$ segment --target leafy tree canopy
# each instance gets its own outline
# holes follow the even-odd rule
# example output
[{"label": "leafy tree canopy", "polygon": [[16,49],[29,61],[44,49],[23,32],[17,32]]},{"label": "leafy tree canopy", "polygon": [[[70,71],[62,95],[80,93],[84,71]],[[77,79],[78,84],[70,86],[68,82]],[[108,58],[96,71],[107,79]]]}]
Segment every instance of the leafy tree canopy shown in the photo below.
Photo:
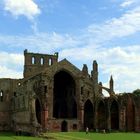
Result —
[{"label": "leafy tree canopy", "polygon": [[133,91],[133,94],[140,96],[140,89],[137,89]]}]

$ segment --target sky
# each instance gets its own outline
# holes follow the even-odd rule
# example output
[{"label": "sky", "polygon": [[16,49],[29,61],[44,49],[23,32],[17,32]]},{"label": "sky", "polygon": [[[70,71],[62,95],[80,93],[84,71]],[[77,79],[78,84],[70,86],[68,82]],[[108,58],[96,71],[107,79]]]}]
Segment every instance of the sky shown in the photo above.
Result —
[{"label": "sky", "polygon": [[88,65],[89,74],[91,73],[93,60],[97,61],[99,69],[99,79],[103,84],[103,85],[108,87],[108,85],[111,74],[114,79],[114,88],[116,93],[131,92],[139,88],[140,88],[140,13],[140,0],[0,0],[0,78],[23,78],[24,59],[23,52],[27,48],[29,52],[40,53],[53,54],[58,51],[59,55],[59,61],[65,58],[80,69],[82,69],[84,63]]}]

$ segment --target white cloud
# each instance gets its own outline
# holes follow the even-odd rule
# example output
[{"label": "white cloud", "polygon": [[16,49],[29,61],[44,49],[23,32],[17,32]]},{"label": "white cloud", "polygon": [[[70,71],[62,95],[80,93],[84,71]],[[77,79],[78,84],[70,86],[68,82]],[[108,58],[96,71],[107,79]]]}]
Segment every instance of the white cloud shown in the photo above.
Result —
[{"label": "white cloud", "polygon": [[88,27],[88,32],[89,32],[88,36],[94,38],[92,37],[96,38],[92,41],[99,43],[106,41],[113,40],[111,39],[125,37],[133,34],[140,31],[140,7],[138,7],[136,8],[128,11],[120,17],[118,18],[114,18],[105,22],[105,23],[98,25],[93,24]]},{"label": "white cloud", "polygon": [[3,77],[16,79],[14,78],[22,78],[23,72],[14,70],[13,69],[9,69],[6,67],[0,65],[0,77],[2,78]]},{"label": "white cloud", "polygon": [[1,59],[0,64],[2,66],[6,66],[10,68],[17,69],[19,69],[22,65],[23,67],[23,62],[24,58],[23,60],[23,55],[19,54],[15,54],[4,52],[0,52],[0,61]]},{"label": "white cloud", "polygon": [[122,2],[120,6],[124,8],[130,6],[137,1],[135,0],[124,0],[123,3]]},{"label": "white cloud", "polygon": [[32,19],[41,12],[37,4],[32,0],[4,0],[4,10],[10,12],[13,16],[17,17],[22,15],[27,17],[27,18],[31,20]]},{"label": "white cloud", "polygon": [[[69,58],[72,62],[77,61],[79,64],[79,61],[83,63],[88,62],[88,67],[90,68],[92,64],[91,64],[94,59],[96,59],[99,65],[99,78],[102,74],[103,77],[105,75],[109,78],[110,78],[110,75],[113,75],[114,80],[115,84],[114,84],[116,93],[117,92],[130,92],[138,88],[139,88],[140,78],[139,79],[140,71],[140,61],[139,63],[140,57],[140,46],[139,45],[135,46],[129,46],[125,47],[121,46],[119,47],[115,46],[111,48],[104,48],[95,46],[82,48],[83,49],[78,48],[66,49],[62,51],[61,51],[60,55],[64,57]],[[107,84],[109,80],[109,79],[106,79],[108,81],[103,83],[104,86],[109,85]],[[101,80],[102,81],[104,79],[102,76]]]},{"label": "white cloud", "polygon": [[[30,36],[0,36],[0,42],[3,46],[11,48],[20,49],[23,51],[23,49],[27,48],[33,52],[50,53],[55,51],[59,51],[60,58],[66,58],[76,65],[81,65],[86,62],[90,68],[93,59],[96,59],[99,65],[99,69],[100,71],[99,75],[105,75],[109,78],[112,73],[115,83],[115,91],[119,92],[125,92],[132,91],[139,88],[140,78],[139,79],[140,71],[140,45],[122,46],[124,45],[116,46],[112,46],[112,48],[105,47],[107,42],[112,40],[118,38],[120,39],[140,32],[140,7],[138,7],[130,11],[128,11],[120,17],[109,20],[104,23],[99,25],[95,24],[90,26],[77,36],[70,35],[66,34],[48,33],[38,33],[34,35]],[[11,62],[7,60],[12,60],[13,59],[12,55],[9,59],[9,56],[6,61],[4,60],[1,61],[0,67],[4,72],[5,66],[8,74],[3,73],[3,76],[9,77],[11,70],[15,72],[15,69],[6,65],[4,63],[11,64]],[[23,64],[13,63],[16,65],[22,65]],[[22,59],[18,57],[19,61],[22,61]],[[13,60],[13,62],[18,62],[14,60]],[[106,83],[104,79],[105,86],[107,82]]]},{"label": "white cloud", "polygon": [[114,76],[115,86],[115,91],[126,92],[130,92],[138,88],[139,88],[140,78],[139,80],[140,70],[140,61],[139,63],[140,57],[140,46],[129,46],[124,48],[122,47],[116,47],[104,50],[105,52],[103,56],[102,56],[102,51],[98,54],[103,57],[104,61],[101,61],[100,67],[101,69],[101,73],[109,75],[111,74]]},{"label": "white cloud", "polygon": [[23,55],[19,54],[15,54],[4,52],[0,52],[0,61],[1,59],[0,64],[0,77],[13,78],[20,78],[24,77],[21,75],[23,75],[23,71],[21,71],[22,68],[24,63],[23,62],[24,58],[23,60]]},{"label": "white cloud", "polygon": [[30,48],[30,50],[37,50],[39,52],[45,51],[46,52],[52,52],[58,49],[71,48],[69,47],[77,46],[80,42],[75,38],[71,36],[66,34],[67,35],[61,35],[54,32],[52,33],[39,33],[34,35],[26,36],[6,36],[0,35],[0,44],[3,44],[4,46],[8,46],[8,48],[22,49],[22,50],[26,48]]}]

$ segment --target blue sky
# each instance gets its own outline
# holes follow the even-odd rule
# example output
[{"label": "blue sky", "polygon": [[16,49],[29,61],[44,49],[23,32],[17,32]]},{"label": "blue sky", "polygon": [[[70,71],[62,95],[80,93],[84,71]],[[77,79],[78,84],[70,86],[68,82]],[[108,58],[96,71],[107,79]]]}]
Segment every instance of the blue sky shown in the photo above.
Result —
[{"label": "blue sky", "polygon": [[80,69],[82,68],[83,64],[87,64],[90,72],[92,68],[92,64],[93,60],[97,60],[99,67],[99,81],[102,81],[104,86],[108,86],[110,75],[113,75],[115,84],[115,92],[131,92],[140,87],[140,38],[139,40],[140,32],[140,0],[67,0],[1,0],[0,3],[0,78],[23,78],[23,68],[24,62],[23,53],[24,49],[28,49],[28,51],[38,53],[50,53],[59,52],[59,60],[66,58]]}]

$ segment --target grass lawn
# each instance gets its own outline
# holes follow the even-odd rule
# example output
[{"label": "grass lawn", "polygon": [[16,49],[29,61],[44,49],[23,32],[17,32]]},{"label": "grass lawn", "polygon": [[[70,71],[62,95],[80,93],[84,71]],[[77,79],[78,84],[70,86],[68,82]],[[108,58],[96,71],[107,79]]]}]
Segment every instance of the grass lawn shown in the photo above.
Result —
[{"label": "grass lawn", "polygon": [[53,139],[58,140],[140,140],[140,133],[110,133],[106,134],[98,133],[91,133],[87,134],[84,132],[61,132],[57,133],[47,133],[47,137],[48,136]]},{"label": "grass lawn", "polygon": [[43,138],[32,137],[30,136],[16,136],[15,134],[7,132],[0,132],[0,140],[43,140]]},{"label": "grass lawn", "polygon": [[[106,134],[98,133],[91,133],[91,132],[87,134],[84,132],[64,132],[50,133],[50,132],[43,135],[45,135],[50,139],[45,138],[45,140],[136,140],[140,140],[140,133],[110,133]],[[44,140],[43,138],[34,137],[28,136],[16,136],[12,133],[0,132],[0,140],[15,140],[13,139],[18,140]]]}]

